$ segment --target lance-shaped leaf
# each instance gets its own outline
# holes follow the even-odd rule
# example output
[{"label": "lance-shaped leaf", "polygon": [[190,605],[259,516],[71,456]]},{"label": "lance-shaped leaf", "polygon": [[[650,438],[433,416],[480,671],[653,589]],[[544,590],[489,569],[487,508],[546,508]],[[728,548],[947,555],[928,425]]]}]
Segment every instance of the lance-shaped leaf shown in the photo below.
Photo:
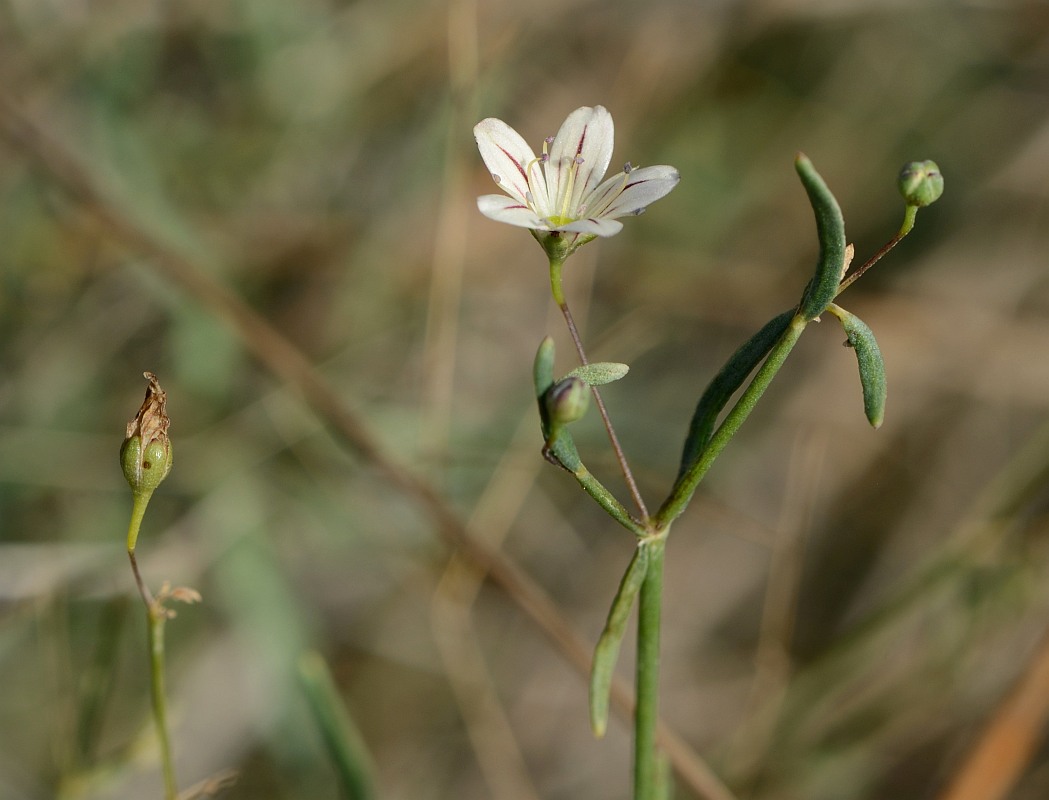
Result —
[{"label": "lance-shaped leaf", "polygon": [[881,352],[871,329],[860,318],[832,303],[827,309],[839,319],[847,336],[847,345],[854,349],[857,359],[862,389],[864,408],[867,419],[874,428],[880,427],[883,422],[887,392],[886,374]]},{"label": "lance-shaped leaf", "polygon": [[815,273],[806,288],[798,311],[807,320],[815,319],[823,312],[836,296],[845,265],[846,242],[843,216],[838,203],[808,158],[802,154],[797,155],[795,165],[814,211],[820,247],[819,258]]},{"label": "lance-shaped leaf", "polygon": [[542,340],[536,354],[533,367],[533,378],[537,398],[542,397],[554,382],[555,345],[552,338],[548,336]]},{"label": "lance-shaped leaf", "polygon": [[754,369],[765,357],[790,324],[795,312],[793,308],[772,319],[747,341],[731,356],[705,390],[696,407],[685,443],[678,477],[686,473],[703,452],[713,432],[718,416],[730,399]]},{"label": "lance-shaped leaf", "polygon": [[597,738],[603,737],[607,728],[612,680],[616,663],[631,611],[647,573],[649,549],[644,541],[638,543],[633,557],[623,577],[618,591],[611,606],[606,624],[596,646],[591,669],[589,691],[589,706],[592,731]]},{"label": "lance-shaped leaf", "polygon": [[584,381],[591,386],[604,385],[618,380],[624,377],[629,371],[629,365],[616,362],[597,362],[584,365],[571,370],[565,377],[577,377]]}]

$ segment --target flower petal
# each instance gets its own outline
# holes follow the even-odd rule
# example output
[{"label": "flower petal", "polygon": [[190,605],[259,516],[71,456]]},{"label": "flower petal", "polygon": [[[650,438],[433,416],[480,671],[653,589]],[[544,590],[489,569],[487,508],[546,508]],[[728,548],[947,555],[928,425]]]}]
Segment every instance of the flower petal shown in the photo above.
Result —
[{"label": "flower petal", "polygon": [[613,176],[596,191],[587,211],[590,215],[611,218],[643,211],[647,206],[666,195],[676,186],[680,179],[680,174],[677,169],[664,165],[638,168],[624,175]]},{"label": "flower petal", "polygon": [[521,227],[545,230],[549,228],[548,223],[542,219],[526,204],[519,202],[514,198],[501,195],[484,195],[477,198],[477,205],[482,214],[494,220]]},{"label": "flower petal", "polygon": [[[603,106],[580,108],[571,113],[562,125],[551,146],[549,160],[545,166],[550,199],[550,212],[556,215],[575,216],[581,199],[590,193],[602,179],[611,160],[614,138],[614,127],[611,115]],[[563,194],[568,189],[572,168],[577,156],[580,160],[566,209]]]},{"label": "flower petal", "polygon": [[527,204],[527,196],[530,190],[527,170],[532,169],[533,182],[538,178],[542,178],[533,150],[517,132],[503,121],[493,118],[487,118],[478,123],[474,128],[474,134],[481,156],[497,184],[512,197],[522,203]]},{"label": "flower petal", "polygon": [[622,230],[622,223],[610,218],[584,218],[556,228],[556,230],[589,234],[605,237],[613,236]]}]

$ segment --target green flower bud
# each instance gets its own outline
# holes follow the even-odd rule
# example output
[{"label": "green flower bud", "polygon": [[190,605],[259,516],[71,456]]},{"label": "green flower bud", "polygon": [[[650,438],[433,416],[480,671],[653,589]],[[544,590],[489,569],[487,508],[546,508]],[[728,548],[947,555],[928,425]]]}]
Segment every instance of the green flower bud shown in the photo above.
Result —
[{"label": "green flower bud", "polygon": [[170,421],[166,414],[166,394],[160,386],[154,373],[144,372],[149,383],[143,403],[135,418],[127,424],[126,437],[120,452],[121,465],[126,479],[136,495],[150,495],[167,476],[172,466],[172,447],[167,433]]},{"label": "green flower bud", "polygon": [[924,207],[933,203],[941,196],[944,188],[944,180],[939,168],[936,163],[930,160],[918,162],[911,162],[904,166],[899,175],[898,186],[901,193],[909,206]]},{"label": "green flower bud", "polygon": [[551,430],[556,430],[565,425],[583,417],[588,408],[590,400],[590,389],[586,382],[575,376],[569,376],[556,383],[546,391],[543,400]]}]

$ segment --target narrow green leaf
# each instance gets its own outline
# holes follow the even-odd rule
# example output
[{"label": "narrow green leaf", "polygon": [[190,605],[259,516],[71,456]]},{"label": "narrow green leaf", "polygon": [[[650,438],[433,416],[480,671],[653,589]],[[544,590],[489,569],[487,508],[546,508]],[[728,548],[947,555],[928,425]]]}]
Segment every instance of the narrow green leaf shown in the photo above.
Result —
[{"label": "narrow green leaf", "polygon": [[647,573],[649,549],[644,541],[638,544],[611,606],[606,624],[595,649],[590,678],[589,702],[591,727],[595,737],[602,738],[606,732],[609,711],[611,686],[615,666],[631,610]]},{"label": "narrow green leaf", "polygon": [[815,273],[806,288],[799,309],[806,320],[813,320],[822,313],[835,297],[841,280],[845,262],[846,242],[843,216],[838,203],[807,157],[799,153],[796,158],[795,165],[814,211],[820,247],[819,258]]},{"label": "narrow green leaf", "polygon": [[316,652],[306,652],[300,658],[298,664],[298,676],[316,723],[323,737],[341,784],[343,796],[349,800],[369,800],[375,797],[372,760],[361,736],[349,715],[334,683],[324,659]]},{"label": "narrow green leaf", "polygon": [[699,457],[709,441],[719,414],[747,377],[765,357],[790,324],[795,312],[792,308],[772,319],[747,341],[731,356],[705,390],[696,407],[685,442],[678,478],[686,473]]},{"label": "narrow green leaf", "polygon": [[535,390],[537,398],[541,398],[554,382],[555,345],[553,339],[547,335],[540,344],[535,357],[533,372]]},{"label": "narrow green leaf", "polygon": [[621,379],[629,372],[629,365],[616,362],[597,362],[578,367],[569,372],[565,377],[578,377],[591,386],[604,385]]},{"label": "narrow green leaf", "polygon": [[871,329],[860,318],[833,304],[828,309],[840,320],[847,337],[847,345],[855,350],[858,364],[862,389],[865,414],[870,424],[875,428],[880,427],[884,419],[887,390],[886,372],[881,352]]}]

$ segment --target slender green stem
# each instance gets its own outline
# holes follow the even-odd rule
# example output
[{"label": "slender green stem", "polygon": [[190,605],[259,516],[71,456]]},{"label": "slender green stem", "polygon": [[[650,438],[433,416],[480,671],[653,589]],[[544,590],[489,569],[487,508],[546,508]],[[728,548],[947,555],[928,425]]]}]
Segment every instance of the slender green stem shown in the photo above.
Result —
[{"label": "slender green stem", "polygon": [[149,501],[152,495],[152,491],[144,492],[137,491],[133,493],[133,503],[127,538],[127,549],[130,554],[134,553],[142,521]]},{"label": "slender green stem", "polygon": [[[630,494],[640,514],[640,521],[643,523],[649,519],[649,514],[625,455],[600,394],[596,387],[591,387],[591,391],[608,436],[611,445]],[[564,317],[580,361],[585,367],[589,362],[578,331],[564,295],[562,276],[563,260],[550,258],[550,277],[552,294]]]},{"label": "slender green stem", "polygon": [[913,228],[918,208],[917,206],[907,205],[904,220],[899,231],[866,262],[842,280],[835,296],[839,295],[899,243]]},{"label": "slender green stem", "polygon": [[657,800],[659,763],[656,747],[656,730],[659,710],[660,630],[666,529],[659,536],[648,539],[642,545],[650,548],[646,575],[640,590],[637,637],[636,690],[634,753],[634,800]]},{"label": "slender green stem", "polygon": [[675,484],[670,494],[654,517],[653,524],[658,530],[666,527],[683,512],[696,488],[713,463],[748,417],[797,342],[808,322],[800,315],[796,315],[771,351],[752,381],[720,425],[714,432],[700,456]]},{"label": "slender green stem", "polygon": [[167,614],[161,604],[155,602],[147,609],[147,618],[149,633],[152,705],[157,732],[165,791],[165,800],[177,800],[178,792],[168,731],[165,686],[165,661],[164,630]]},{"label": "slender green stem", "polygon": [[155,599],[143,580],[141,576],[134,549],[128,551],[129,558],[138,590],[148,612],[152,608],[155,603]]}]

